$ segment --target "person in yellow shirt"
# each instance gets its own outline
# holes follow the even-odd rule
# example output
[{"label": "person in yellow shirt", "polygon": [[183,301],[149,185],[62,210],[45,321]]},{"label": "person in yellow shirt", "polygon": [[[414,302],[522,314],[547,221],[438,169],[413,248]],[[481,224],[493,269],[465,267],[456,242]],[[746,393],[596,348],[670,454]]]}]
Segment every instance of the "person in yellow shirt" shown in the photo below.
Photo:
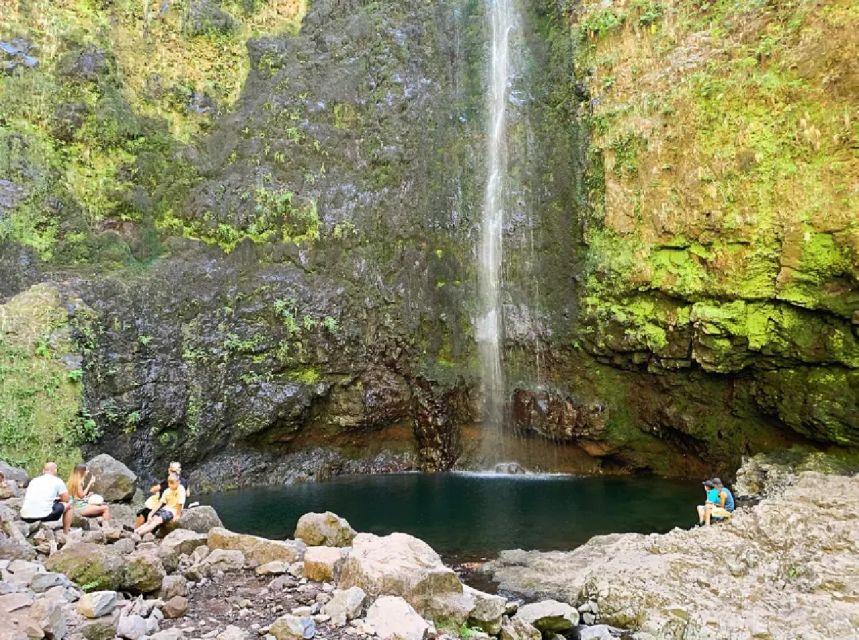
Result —
[{"label": "person in yellow shirt", "polygon": [[147,522],[135,529],[135,533],[141,536],[153,531],[162,524],[179,519],[186,501],[186,490],[181,484],[178,474],[170,473],[167,479],[167,489],[161,494],[159,507],[151,512],[148,517]]}]

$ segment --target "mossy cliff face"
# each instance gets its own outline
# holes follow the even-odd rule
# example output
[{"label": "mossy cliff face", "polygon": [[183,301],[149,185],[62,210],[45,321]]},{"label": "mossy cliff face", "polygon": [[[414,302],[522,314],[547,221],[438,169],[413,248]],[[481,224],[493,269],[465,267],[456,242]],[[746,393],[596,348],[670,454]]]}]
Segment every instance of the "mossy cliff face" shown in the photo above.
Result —
[{"label": "mossy cliff face", "polygon": [[[181,0],[169,3],[84,0],[1,2],[0,92],[0,301],[9,303],[51,281],[81,362],[62,416],[87,439],[146,473],[177,457],[223,484],[302,477],[320,469],[444,468],[468,460],[479,389],[472,325],[476,283],[474,257],[485,178],[486,5],[478,0],[423,2]],[[510,184],[505,233],[505,361],[516,423],[539,444],[530,466],[584,471],[646,469],[679,475],[733,462],[742,454],[797,441],[857,445],[856,233],[855,74],[855,9],[843,2],[745,3],[742,10],[722,2],[587,2],[575,6],[549,1],[522,6],[525,48],[518,52],[509,115]]]},{"label": "mossy cliff face", "polygon": [[[208,462],[209,475],[223,482],[244,482],[288,465],[314,467],[299,452],[324,450],[372,461],[359,469],[395,466],[448,467],[461,456],[460,427],[475,420],[472,319],[475,282],[473,259],[483,190],[485,5],[475,0],[428,3],[319,1],[308,12],[304,3],[194,0],[161,4],[71,1],[14,6],[0,39],[10,45],[0,98],[4,107],[0,213],[2,290],[5,299],[44,279],[62,282],[65,303],[78,294],[93,312],[74,332],[82,360],[83,405],[105,435],[97,444],[144,471],[178,457],[194,468]],[[546,227],[568,230],[571,153],[545,118],[537,131],[527,131],[523,106],[520,134],[556,168],[529,175],[527,187],[554,208]],[[542,47],[527,60],[539,83],[534,109],[551,111]],[[548,264],[571,264],[572,239],[555,238],[538,252]],[[552,296],[572,300],[566,269],[554,269]],[[534,215],[520,216],[510,234],[544,224]],[[526,303],[529,283],[522,283],[518,304]],[[544,23],[548,14],[534,12],[533,23]]]},{"label": "mossy cliff face", "polygon": [[[715,460],[776,443],[779,428],[821,444],[859,445],[856,408],[859,391],[859,290],[859,192],[855,100],[859,86],[855,65],[859,16],[853,3],[837,1],[753,2],[738,4],[718,1],[706,3],[675,1],[582,2],[570,16],[577,39],[577,74],[586,80],[587,98],[580,106],[579,121],[590,129],[589,167],[586,180],[587,213],[582,213],[582,282],[578,322],[579,346],[599,362],[629,372],[620,387],[633,393],[626,403],[632,423],[686,442],[684,448]],[[600,384],[579,385],[599,395]]]}]

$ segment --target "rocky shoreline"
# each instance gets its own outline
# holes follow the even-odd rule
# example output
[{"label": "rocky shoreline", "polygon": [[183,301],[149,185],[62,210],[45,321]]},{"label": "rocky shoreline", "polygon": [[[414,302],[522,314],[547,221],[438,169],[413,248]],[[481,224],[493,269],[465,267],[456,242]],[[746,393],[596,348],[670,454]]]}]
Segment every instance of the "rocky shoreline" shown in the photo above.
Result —
[{"label": "rocky shoreline", "polygon": [[[299,520],[293,540],[275,540],[235,533],[223,528],[215,510],[205,505],[188,509],[171,530],[159,539],[150,534],[141,538],[121,527],[133,519],[133,509],[126,503],[111,503],[111,523],[76,518],[68,535],[50,524],[27,524],[17,518],[27,477],[22,470],[3,468],[7,479],[0,501],[0,605],[0,636],[13,640],[29,638],[69,639],[180,640],[197,638],[223,640],[297,640],[377,637],[381,640],[436,640],[470,639],[536,640],[563,632],[583,638],[598,638],[604,627],[580,628],[580,613],[569,604],[553,601],[525,603],[467,587],[425,542],[401,532],[382,537],[354,531],[348,522],[332,513],[307,514]],[[134,493],[134,473],[103,454],[89,464],[100,469],[99,488],[108,496],[128,500]]]},{"label": "rocky shoreline", "polygon": [[738,495],[759,500],[756,505],[738,509],[729,523],[688,530],[676,529],[664,535],[618,534],[598,536],[572,552],[506,551],[483,568],[502,589],[535,598],[550,597],[580,605],[580,609],[594,614],[586,618],[637,630],[635,640],[706,640],[755,638],[773,640],[856,640],[859,627],[859,475],[838,475],[824,456],[810,456],[793,464],[781,464],[757,455],[741,468],[735,486]]},{"label": "rocky shoreline", "polygon": [[[23,523],[17,515],[26,473],[5,467],[7,481],[0,491],[0,637],[16,640],[25,638],[159,640],[205,639],[226,640],[333,640],[369,638],[408,640],[607,640],[618,637],[640,640],[727,640],[736,638],[849,640],[859,626],[859,476],[820,473],[814,464],[776,465],[759,456],[738,473],[737,492],[762,496],[760,504],[739,509],[731,522],[713,527],[656,535],[622,534],[597,537],[573,552],[505,551],[483,571],[499,584],[499,595],[471,589],[424,541],[399,532],[382,537],[354,531],[347,521],[330,512],[301,517],[292,540],[273,540],[227,531],[211,506],[191,507],[166,536],[137,538],[122,528],[134,515],[128,503],[112,503],[110,524],[77,519],[68,536],[48,525]],[[101,456],[105,494],[133,496],[133,473]]]}]

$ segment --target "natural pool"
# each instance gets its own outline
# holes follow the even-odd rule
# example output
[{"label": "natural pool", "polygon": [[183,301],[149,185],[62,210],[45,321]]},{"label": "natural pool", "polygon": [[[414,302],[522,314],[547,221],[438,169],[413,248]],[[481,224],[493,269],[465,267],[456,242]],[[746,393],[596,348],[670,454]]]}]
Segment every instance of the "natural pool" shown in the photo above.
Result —
[{"label": "natural pool", "polygon": [[504,549],[568,550],[580,545],[594,535],[618,532],[664,532],[675,526],[689,527],[695,520],[694,506],[704,497],[696,483],[654,478],[544,476],[516,476],[448,473],[341,477],[320,483],[243,490],[207,496],[204,501],[214,506],[229,529],[278,539],[291,536],[298,518],[308,511],[332,511],[348,519],[357,531],[386,534],[397,530],[422,538],[446,558],[473,559],[491,556]]}]

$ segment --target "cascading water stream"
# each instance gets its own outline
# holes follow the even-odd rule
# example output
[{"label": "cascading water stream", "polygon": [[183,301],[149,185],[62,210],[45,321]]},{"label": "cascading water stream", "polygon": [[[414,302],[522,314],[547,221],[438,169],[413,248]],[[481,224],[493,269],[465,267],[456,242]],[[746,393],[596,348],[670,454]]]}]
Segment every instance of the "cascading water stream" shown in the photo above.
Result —
[{"label": "cascading water stream", "polygon": [[480,312],[476,331],[479,348],[484,401],[483,411],[484,447],[483,455],[487,462],[498,462],[505,452],[498,449],[504,424],[505,398],[505,383],[501,360],[501,348],[503,341],[503,327],[501,307],[501,290],[504,212],[508,173],[506,134],[508,95],[511,70],[511,36],[516,26],[517,19],[512,0],[488,0],[488,17],[491,24],[491,51],[488,75],[488,132],[487,163],[488,174],[482,215],[479,256],[479,292]]}]

